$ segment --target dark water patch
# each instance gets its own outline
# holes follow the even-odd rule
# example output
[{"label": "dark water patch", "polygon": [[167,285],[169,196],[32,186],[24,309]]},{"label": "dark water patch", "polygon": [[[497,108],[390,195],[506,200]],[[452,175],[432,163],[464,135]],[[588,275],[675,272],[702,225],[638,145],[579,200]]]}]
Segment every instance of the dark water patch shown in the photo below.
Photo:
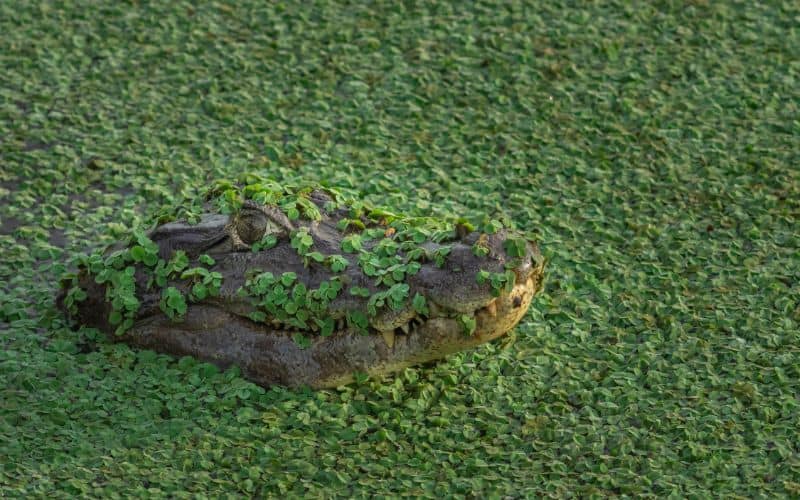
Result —
[{"label": "dark water patch", "polygon": [[0,219],[0,235],[10,235],[20,227],[24,225],[24,221],[12,216],[2,216]]},{"label": "dark water patch", "polygon": [[49,143],[33,140],[27,140],[22,150],[26,152],[38,151],[40,150],[45,151],[53,148],[56,144],[55,142]]},{"label": "dark water patch", "polygon": [[12,191],[16,191],[18,188],[18,182],[15,180],[0,180],[0,188],[6,189],[11,192]]},{"label": "dark water patch", "polygon": [[30,110],[31,106],[28,102],[20,100],[15,100],[15,104],[20,111],[24,114],[28,114]]},{"label": "dark water patch", "polygon": [[50,230],[50,236],[48,241],[51,245],[56,246],[60,248],[65,248],[67,241],[64,230],[55,228]]}]

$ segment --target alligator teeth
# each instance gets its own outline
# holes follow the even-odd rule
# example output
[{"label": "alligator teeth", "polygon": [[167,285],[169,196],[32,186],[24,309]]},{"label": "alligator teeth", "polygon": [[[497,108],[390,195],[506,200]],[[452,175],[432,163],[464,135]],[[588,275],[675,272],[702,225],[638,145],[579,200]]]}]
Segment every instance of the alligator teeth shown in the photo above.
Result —
[{"label": "alligator teeth", "polygon": [[488,313],[491,317],[495,317],[497,313],[497,307],[496,300],[493,300],[492,302],[488,304],[485,308]]},{"label": "alligator teeth", "polygon": [[405,334],[408,334],[409,332],[409,323],[405,323],[400,326],[400,327]]},{"label": "alligator teeth", "polygon": [[395,339],[395,333],[392,329],[387,331],[382,331],[381,333],[385,342],[390,349],[393,347]]}]

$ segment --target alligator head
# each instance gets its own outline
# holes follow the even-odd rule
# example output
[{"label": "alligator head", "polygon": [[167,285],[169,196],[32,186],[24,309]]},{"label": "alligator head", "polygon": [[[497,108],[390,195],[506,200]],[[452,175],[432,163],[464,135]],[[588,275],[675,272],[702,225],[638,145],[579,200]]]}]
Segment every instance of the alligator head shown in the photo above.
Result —
[{"label": "alligator head", "polygon": [[192,217],[160,224],[147,233],[136,231],[130,241],[102,254],[81,257],[78,273],[67,278],[57,302],[76,322],[101,329],[124,343],[175,355],[189,355],[222,367],[238,365],[246,377],[262,385],[330,387],[350,382],[356,372],[379,375],[440,358],[499,337],[514,327],[526,312],[534,295],[541,289],[544,261],[536,245],[493,220],[479,231],[468,224],[402,216],[363,205],[331,189],[315,188],[294,189],[266,181],[239,188],[229,183],[218,183]]}]

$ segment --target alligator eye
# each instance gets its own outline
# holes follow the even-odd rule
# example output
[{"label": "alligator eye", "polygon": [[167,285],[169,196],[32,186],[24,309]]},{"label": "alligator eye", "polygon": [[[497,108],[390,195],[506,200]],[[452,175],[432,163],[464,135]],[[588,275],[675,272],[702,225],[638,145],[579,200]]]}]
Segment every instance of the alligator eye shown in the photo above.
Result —
[{"label": "alligator eye", "polygon": [[266,232],[268,219],[265,214],[259,210],[255,210],[243,209],[238,215],[236,223],[236,232],[244,244],[251,245],[260,240]]}]

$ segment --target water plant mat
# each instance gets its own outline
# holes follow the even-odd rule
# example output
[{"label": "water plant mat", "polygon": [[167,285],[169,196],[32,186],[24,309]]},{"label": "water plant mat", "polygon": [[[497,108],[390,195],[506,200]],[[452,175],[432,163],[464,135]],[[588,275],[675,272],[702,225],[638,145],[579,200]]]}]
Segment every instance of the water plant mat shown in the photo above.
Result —
[{"label": "water plant mat", "polygon": [[[419,496],[542,497],[638,495],[654,497],[788,497],[800,495],[800,44],[800,4],[786,1],[522,2],[315,2],[0,2],[0,399],[0,497],[253,495],[303,497]],[[235,176],[256,169],[282,182],[314,181],[363,194],[369,202],[411,213],[493,214],[538,238],[548,261],[546,290],[510,337],[440,363],[330,391],[263,390],[230,371],[115,345],[93,330],[70,331],[53,306],[58,277],[73,256],[126,235],[131,225],[178,199],[198,193],[214,178]]]}]

